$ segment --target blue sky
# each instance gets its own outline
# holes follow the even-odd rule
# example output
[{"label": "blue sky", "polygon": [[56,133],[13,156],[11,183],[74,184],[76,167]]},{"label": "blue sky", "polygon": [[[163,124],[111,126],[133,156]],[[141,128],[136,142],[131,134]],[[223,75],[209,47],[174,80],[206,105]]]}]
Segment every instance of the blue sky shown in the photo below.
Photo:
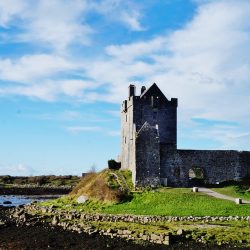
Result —
[{"label": "blue sky", "polygon": [[94,167],[98,170],[106,167],[108,159],[117,157],[120,151],[120,126],[119,111],[121,101],[126,98],[128,84],[135,83],[139,87],[143,85],[149,86],[155,81],[168,98],[175,97],[179,98],[178,117],[178,148],[250,150],[250,111],[250,18],[250,2],[246,0],[163,0],[126,1],[118,0],[52,0],[9,0],[0,2],[0,174],[23,175],[58,174],[80,174]]}]

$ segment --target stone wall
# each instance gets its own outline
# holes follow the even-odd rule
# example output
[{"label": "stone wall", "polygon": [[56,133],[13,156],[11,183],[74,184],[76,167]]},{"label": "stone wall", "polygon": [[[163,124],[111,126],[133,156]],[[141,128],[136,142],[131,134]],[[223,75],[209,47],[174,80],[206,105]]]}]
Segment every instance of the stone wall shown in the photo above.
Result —
[{"label": "stone wall", "polygon": [[153,92],[149,95],[145,95],[139,98],[134,109],[134,122],[136,125],[136,129],[137,131],[142,127],[145,122],[148,122],[152,126],[158,126],[159,134],[159,138],[161,143],[165,143],[173,145],[176,149],[177,137],[177,99],[172,99],[169,102],[166,97],[162,96],[158,93]]},{"label": "stone wall", "polygon": [[134,119],[134,114],[133,116],[134,110],[134,105],[133,105],[135,97],[131,96],[126,100],[123,103],[121,111],[121,122],[122,126],[121,131],[121,167],[124,169],[129,169],[133,172],[135,169],[135,144],[134,137],[135,131],[133,119]]},{"label": "stone wall", "polygon": [[132,173],[133,181],[136,186],[158,186],[160,183],[160,154],[158,130],[154,127],[151,126],[146,122],[138,132],[136,138],[136,171]]},{"label": "stone wall", "polygon": [[240,152],[240,160],[241,170],[241,174],[242,176],[246,176],[250,177],[250,152],[248,151],[244,151]]},{"label": "stone wall", "polygon": [[168,186],[189,186],[194,185],[194,175],[193,170],[201,172],[200,181],[205,184],[214,184],[230,180],[238,180],[243,177],[247,176],[249,174],[250,158],[250,152],[243,152],[228,150],[170,150],[166,145],[161,145],[161,178],[167,178]]}]

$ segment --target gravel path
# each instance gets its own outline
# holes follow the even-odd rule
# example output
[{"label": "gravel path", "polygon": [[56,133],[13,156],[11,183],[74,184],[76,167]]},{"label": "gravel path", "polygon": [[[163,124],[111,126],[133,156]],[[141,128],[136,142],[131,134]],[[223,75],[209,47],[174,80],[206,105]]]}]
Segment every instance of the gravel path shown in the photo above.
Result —
[{"label": "gravel path", "polygon": [[[221,199],[229,200],[235,202],[235,198],[234,198],[230,196],[224,195],[216,192],[212,190],[207,188],[201,188],[203,187],[199,188],[199,192],[206,193],[208,195]],[[250,202],[245,200],[242,200],[242,203],[245,204],[250,204]]]}]

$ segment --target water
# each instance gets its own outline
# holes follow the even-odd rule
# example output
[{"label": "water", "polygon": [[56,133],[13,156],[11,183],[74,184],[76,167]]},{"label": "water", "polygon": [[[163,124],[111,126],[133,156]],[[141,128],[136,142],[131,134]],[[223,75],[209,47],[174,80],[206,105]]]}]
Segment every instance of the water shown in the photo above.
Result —
[{"label": "water", "polygon": [[[60,197],[60,195],[23,195],[0,195],[0,206],[13,206],[24,205],[29,204],[34,201],[43,201],[51,199],[54,199]],[[9,201],[12,203],[10,204],[4,204],[3,205],[4,201]]]}]

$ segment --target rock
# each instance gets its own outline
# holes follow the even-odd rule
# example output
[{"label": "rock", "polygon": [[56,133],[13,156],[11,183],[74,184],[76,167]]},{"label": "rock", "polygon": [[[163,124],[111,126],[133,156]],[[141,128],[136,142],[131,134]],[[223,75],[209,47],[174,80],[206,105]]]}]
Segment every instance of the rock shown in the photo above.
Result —
[{"label": "rock", "polygon": [[236,198],[235,201],[236,204],[242,204],[242,199],[240,198]]},{"label": "rock", "polygon": [[178,229],[178,230],[176,234],[177,235],[183,235],[184,231],[183,229]]},{"label": "rock", "polygon": [[51,223],[53,225],[57,225],[59,221],[57,217],[55,216],[54,216]]},{"label": "rock", "polygon": [[0,227],[6,224],[5,223],[5,222],[0,220]]},{"label": "rock", "polygon": [[12,202],[10,201],[4,201],[3,204],[12,204]]},{"label": "rock", "polygon": [[109,233],[113,233],[114,232],[113,229],[109,228],[108,228],[106,232]]},{"label": "rock", "polygon": [[123,234],[123,230],[120,230],[120,228],[117,232],[117,234],[122,235]]},{"label": "rock", "polygon": [[133,231],[127,230],[123,230],[123,234],[126,235],[130,235],[132,232]]},{"label": "rock", "polygon": [[141,239],[144,240],[149,240],[149,236],[147,235],[142,235]]},{"label": "rock", "polygon": [[157,241],[162,239],[162,237],[158,235],[154,234],[151,234],[150,237],[152,241]]},{"label": "rock", "polygon": [[86,202],[88,199],[88,197],[83,195],[79,196],[77,199],[77,203],[81,204]]}]

